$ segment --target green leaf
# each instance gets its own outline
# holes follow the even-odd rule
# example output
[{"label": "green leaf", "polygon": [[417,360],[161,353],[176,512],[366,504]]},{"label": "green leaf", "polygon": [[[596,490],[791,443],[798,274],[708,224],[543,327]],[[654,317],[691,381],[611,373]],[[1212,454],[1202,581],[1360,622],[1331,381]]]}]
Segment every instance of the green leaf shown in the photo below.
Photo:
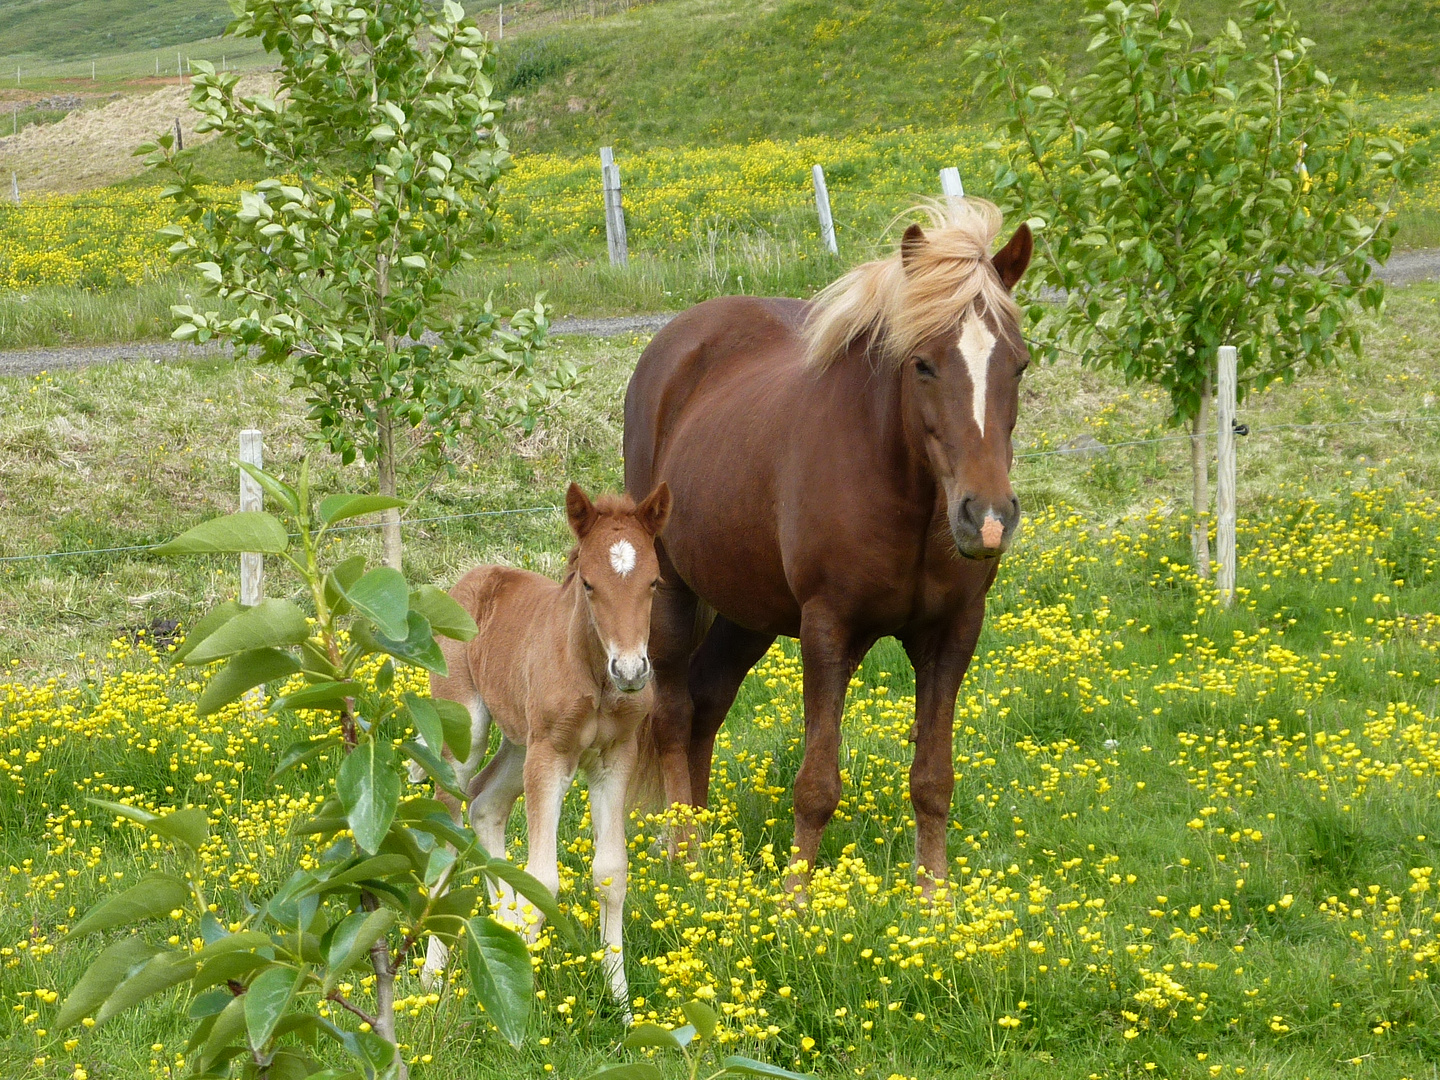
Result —
[{"label": "green leaf", "polygon": [[435,634],[461,641],[467,641],[474,637],[478,630],[472,616],[446,592],[432,585],[424,584],[410,592],[409,605],[411,610],[417,611],[426,618]]},{"label": "green leaf", "polygon": [[263,1052],[280,1020],[288,1010],[305,973],[282,965],[276,965],[260,973],[250,984],[244,997],[245,1022],[248,1041],[252,1050]]},{"label": "green leaf", "polygon": [[341,616],[350,612],[350,606],[344,594],[363,574],[366,560],[364,555],[355,555],[336,565],[327,575],[325,581],[325,600],[334,615]]},{"label": "green leaf", "polygon": [[177,663],[183,661],[190,651],[222,625],[245,610],[237,601],[231,600],[218,605],[201,618],[188,634],[172,655],[172,659]]},{"label": "green leaf", "polygon": [[333,991],[343,975],[364,957],[375,943],[387,934],[396,921],[396,913],[389,908],[381,907],[371,912],[354,912],[338,924],[332,936],[327,955],[327,970],[324,986],[325,993]]},{"label": "green leaf", "polygon": [[467,951],[471,982],[476,998],[483,1006],[487,1016],[509,1043],[517,1048],[521,1045],[534,1000],[533,973],[528,950],[522,938],[512,929],[503,925],[490,916],[468,920]]},{"label": "green leaf", "polygon": [[289,539],[281,522],[271,514],[261,511],[244,511],[207,521],[191,529],[174,539],[153,549],[156,554],[175,555],[257,552],[264,554],[281,554],[287,550]]},{"label": "green leaf", "polygon": [[429,699],[439,716],[445,741],[456,761],[467,761],[476,748],[472,746],[473,720],[468,710],[461,704],[447,699],[434,698]]},{"label": "green leaf", "polygon": [[205,638],[185,658],[188,665],[199,665],[242,652],[263,648],[299,644],[309,636],[310,629],[303,611],[289,600],[268,599],[253,607],[245,609]]},{"label": "green leaf", "polygon": [[695,999],[681,1004],[682,1011],[690,1023],[696,1030],[700,1037],[707,1039],[713,1037],[718,1025],[718,1017],[710,1007],[698,999]]},{"label": "green leaf", "polygon": [[648,1062],[630,1062],[609,1066],[594,1073],[586,1080],[663,1080],[663,1074],[656,1066]]},{"label": "green leaf", "polygon": [[574,944],[579,938],[569,918],[561,912],[554,897],[544,885],[527,872],[500,856],[491,856],[483,868],[485,872],[509,884],[513,890],[526,899],[560,934],[567,944]]},{"label": "green leaf", "polygon": [[423,698],[412,692],[405,692],[404,699],[414,728],[428,748],[434,753],[438,755],[445,744],[445,735],[440,716],[431,699]]},{"label": "green leaf", "polygon": [[95,1016],[97,1026],[105,1023],[111,1018],[161,992],[193,978],[199,966],[194,956],[177,952],[164,952],[155,956],[116,988],[103,1004]]},{"label": "green leaf", "polygon": [[298,513],[300,506],[299,497],[295,490],[276,477],[249,463],[241,462],[239,467],[260,485],[264,491],[274,498],[292,513]]},{"label": "green leaf", "polygon": [[196,975],[191,987],[197,991],[232,981],[242,981],[256,969],[264,967],[273,962],[271,959],[246,951],[236,951],[217,956],[205,962]]},{"label": "green leaf", "polygon": [[354,694],[357,688],[356,684],[348,680],[314,683],[292,693],[278,698],[271,706],[271,711],[307,709],[339,709],[345,698]]},{"label": "green leaf", "polygon": [[723,1069],[734,1075],[772,1078],[772,1080],[814,1080],[813,1074],[795,1072],[747,1057],[733,1055],[725,1058],[722,1063]]},{"label": "green leaf", "polygon": [[337,735],[299,742],[287,747],[281,755],[271,776],[272,780],[289,770],[313,759],[327,750],[343,746],[343,739]]},{"label": "green leaf", "polygon": [[99,954],[71,989],[51,1027],[57,1032],[67,1029],[93,1013],[113,992],[119,985],[142,967],[161,950],[136,936],[130,936],[112,944]]},{"label": "green leaf", "polygon": [[[642,1023],[630,1029],[622,1044],[625,1048],[636,1049],[650,1047],[662,1047],[682,1051],[691,1039],[687,1037],[683,1040],[678,1034],[653,1023]],[[688,1031],[689,1036],[693,1037],[694,1029],[687,1025],[681,1031]]]},{"label": "green leaf", "polygon": [[421,766],[429,776],[433,778],[439,787],[458,799],[466,799],[466,794],[459,786],[457,777],[451,765],[427,746],[417,741],[407,740],[402,745],[402,751]]},{"label": "green leaf", "polygon": [[217,1017],[201,1051],[200,1059],[196,1062],[197,1070],[212,1059],[245,1031],[245,995],[239,995]]},{"label": "green leaf", "polygon": [[405,639],[408,633],[407,614],[409,610],[409,588],[402,574],[391,567],[378,567],[367,573],[344,592],[353,609],[371,619],[381,634],[393,639]]},{"label": "green leaf", "polygon": [[178,878],[163,874],[152,874],[137,884],[103,901],[90,909],[82,919],[72,927],[67,936],[76,937],[168,915],[170,911],[185,906],[191,897],[188,886]]},{"label": "green leaf", "polygon": [[410,861],[406,856],[398,854],[382,854],[365,859],[353,866],[324,879],[318,880],[312,885],[304,890],[301,895],[324,891],[334,887],[358,882],[370,879],[380,879],[389,878],[411,869]]},{"label": "green leaf", "polygon": [[377,852],[389,828],[398,804],[402,781],[395,769],[393,750],[388,742],[378,742],[373,738],[365,741],[351,751],[341,766],[335,783],[358,847],[369,853]]},{"label": "green leaf", "polygon": [[443,676],[449,673],[443,654],[435,640],[428,621],[418,612],[410,610],[407,619],[407,637],[403,640],[398,640],[377,632],[374,637],[374,646],[380,650],[407,662]]},{"label": "green leaf", "polygon": [[254,687],[284,678],[300,670],[300,663],[289,653],[270,646],[235,654],[209,681],[197,704],[197,711],[200,716],[209,716]]},{"label": "green leaf", "polygon": [[188,807],[159,817],[147,826],[151,831],[181,843],[197,854],[209,836],[208,814],[203,807]]},{"label": "green leaf", "polygon": [[332,525],[340,521],[392,508],[404,508],[407,504],[406,500],[387,496],[373,495],[338,494],[326,498],[320,503],[319,512],[321,519],[328,525]]}]

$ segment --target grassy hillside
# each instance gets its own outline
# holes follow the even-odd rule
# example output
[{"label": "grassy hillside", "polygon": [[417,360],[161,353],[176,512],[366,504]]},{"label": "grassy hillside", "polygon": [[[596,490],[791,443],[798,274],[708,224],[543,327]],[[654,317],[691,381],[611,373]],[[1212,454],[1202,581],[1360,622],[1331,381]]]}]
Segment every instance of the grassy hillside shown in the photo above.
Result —
[{"label": "grassy hillside", "polygon": [[0,0],[0,56],[24,56],[44,60],[61,60],[164,47],[210,37],[221,33],[232,17],[226,0]]},{"label": "grassy hillside", "polygon": [[[1089,36],[1079,21],[1085,10],[1084,0],[1051,0],[1018,5],[1009,0],[745,0],[670,0],[606,18],[551,25],[507,39],[502,56],[502,91],[512,98],[518,140],[528,148],[588,148],[608,142],[623,146],[704,144],[896,127],[952,125],[973,114],[966,73],[959,66],[964,44],[980,31],[978,16],[1008,14],[1009,25],[1038,50],[1078,69]],[[1440,82],[1440,20],[1428,0],[1323,0],[1297,5],[1323,62],[1341,79],[1359,78],[1367,90],[1394,93],[1425,91]],[[1239,4],[1217,0],[1182,0],[1181,10],[1203,37],[1239,13]]]}]

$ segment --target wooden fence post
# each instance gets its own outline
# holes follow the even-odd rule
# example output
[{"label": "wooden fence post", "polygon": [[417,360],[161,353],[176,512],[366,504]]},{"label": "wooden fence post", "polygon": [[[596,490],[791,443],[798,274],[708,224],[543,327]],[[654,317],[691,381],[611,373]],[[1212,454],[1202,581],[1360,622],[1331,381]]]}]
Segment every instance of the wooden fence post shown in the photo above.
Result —
[{"label": "wooden fence post", "polygon": [[819,218],[822,238],[828,251],[833,254],[838,254],[838,250],[828,191],[822,166],[816,163],[812,169],[812,173],[817,211]]},{"label": "wooden fence post", "polygon": [[1236,468],[1235,433],[1237,382],[1237,355],[1234,346],[1221,346],[1218,351],[1217,436],[1217,531],[1218,587],[1222,604],[1227,607],[1233,602],[1235,591],[1236,565]]},{"label": "wooden fence post", "polygon": [[612,147],[601,147],[600,152],[602,171],[602,182],[609,258],[612,265],[624,266],[628,264],[628,248],[622,198],[620,175],[618,168],[614,163]]},{"label": "wooden fence post", "polygon": [[[258,605],[263,598],[264,587],[263,570],[263,558],[261,554],[248,552],[241,555],[240,572],[240,604],[247,606]],[[263,467],[263,445],[262,432],[257,429],[245,429],[240,432],[240,461],[258,468]],[[249,474],[242,470],[240,480],[240,511],[258,511],[263,509],[263,492],[260,486]]]},{"label": "wooden fence post", "polygon": [[175,147],[176,151],[183,151],[184,147],[183,140],[183,135],[180,122],[177,116],[174,123],[175,139]]},{"label": "wooden fence post", "polygon": [[964,198],[964,191],[959,172],[957,167],[945,167],[940,170],[939,176],[943,195],[948,199],[959,199]]},{"label": "wooden fence post", "polygon": [[20,206],[21,202],[16,173],[12,170],[12,195],[13,201],[16,206]]},{"label": "wooden fence post", "polygon": [[499,4],[498,25],[498,40],[504,40],[504,20],[503,3]]}]

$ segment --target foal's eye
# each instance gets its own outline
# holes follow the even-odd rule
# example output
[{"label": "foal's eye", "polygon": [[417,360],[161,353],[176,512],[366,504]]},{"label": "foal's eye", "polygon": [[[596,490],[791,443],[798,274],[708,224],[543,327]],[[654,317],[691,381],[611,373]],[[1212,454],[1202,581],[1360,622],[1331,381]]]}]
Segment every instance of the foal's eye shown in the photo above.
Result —
[{"label": "foal's eye", "polygon": [[933,378],[936,374],[934,367],[926,360],[922,358],[916,358],[914,362],[916,372],[919,376],[927,378]]}]

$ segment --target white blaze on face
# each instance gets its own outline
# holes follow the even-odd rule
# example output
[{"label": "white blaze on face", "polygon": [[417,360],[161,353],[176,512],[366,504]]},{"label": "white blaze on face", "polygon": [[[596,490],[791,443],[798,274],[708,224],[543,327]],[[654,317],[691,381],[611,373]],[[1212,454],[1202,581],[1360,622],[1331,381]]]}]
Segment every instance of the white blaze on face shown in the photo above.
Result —
[{"label": "white blaze on face", "polygon": [[972,405],[974,418],[980,433],[984,436],[987,395],[987,385],[989,361],[997,339],[979,317],[972,314],[965,319],[957,346],[966,364],[972,386]]},{"label": "white blaze on face", "polygon": [[609,560],[613,570],[623,578],[627,576],[634,568],[636,564],[636,551],[630,542],[622,539],[614,543],[609,550]]}]

